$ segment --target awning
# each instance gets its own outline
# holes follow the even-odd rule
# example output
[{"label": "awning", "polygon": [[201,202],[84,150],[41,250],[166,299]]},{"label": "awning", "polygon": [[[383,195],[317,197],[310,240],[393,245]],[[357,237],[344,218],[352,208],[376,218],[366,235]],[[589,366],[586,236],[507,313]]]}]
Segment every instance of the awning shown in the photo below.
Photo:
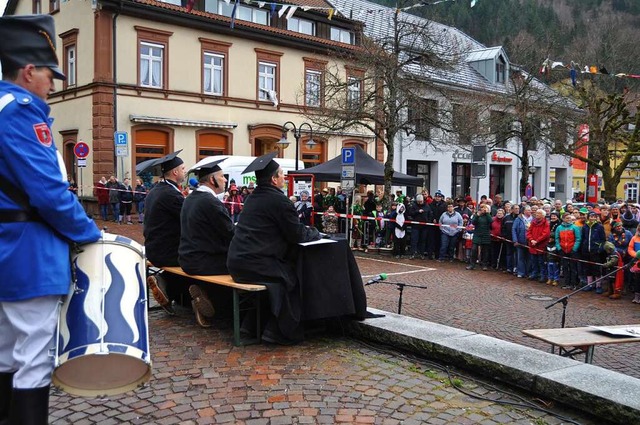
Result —
[{"label": "awning", "polygon": [[231,123],[197,120],[188,120],[176,118],[157,117],[137,115],[130,115],[129,118],[131,122],[138,123],[160,124],[164,125],[207,128],[213,128],[232,129],[237,127],[238,123]]}]

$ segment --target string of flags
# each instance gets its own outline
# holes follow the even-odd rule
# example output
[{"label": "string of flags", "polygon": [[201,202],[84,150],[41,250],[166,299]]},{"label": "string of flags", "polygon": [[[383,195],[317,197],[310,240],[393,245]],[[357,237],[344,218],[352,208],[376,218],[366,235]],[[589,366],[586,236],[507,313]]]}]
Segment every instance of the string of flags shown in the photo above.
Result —
[{"label": "string of flags", "polygon": [[580,65],[573,61],[566,65],[560,61],[553,61],[548,58],[543,61],[540,70],[540,74],[548,76],[552,70],[557,68],[568,69],[571,80],[573,86],[576,87],[578,73],[585,74],[592,74],[611,75],[618,78],[631,78],[640,79],[640,74],[635,74],[621,73],[611,74],[604,66],[598,67],[593,65],[581,67]]},{"label": "string of flags", "polygon": [[[436,5],[442,3],[451,2],[457,0],[445,0],[421,1],[413,5],[395,9],[391,9],[387,7],[383,8],[367,9],[350,9],[348,14],[342,10],[337,8],[314,6],[301,6],[275,2],[270,2],[255,0],[235,0],[231,15],[231,28],[234,28],[238,4],[242,2],[251,5],[256,5],[260,8],[269,7],[271,19],[277,13],[280,18],[286,13],[286,19],[289,20],[299,8],[304,11],[313,10],[321,10],[326,12],[330,21],[337,11],[344,16],[349,16],[352,20],[354,12],[374,13],[375,12],[392,12],[397,13],[410,10],[419,7]],[[188,0],[186,7],[187,12],[191,12],[195,4],[195,0]],[[474,7],[478,0],[466,0],[470,2],[470,7]],[[231,4],[231,0],[224,0],[227,5]]]}]

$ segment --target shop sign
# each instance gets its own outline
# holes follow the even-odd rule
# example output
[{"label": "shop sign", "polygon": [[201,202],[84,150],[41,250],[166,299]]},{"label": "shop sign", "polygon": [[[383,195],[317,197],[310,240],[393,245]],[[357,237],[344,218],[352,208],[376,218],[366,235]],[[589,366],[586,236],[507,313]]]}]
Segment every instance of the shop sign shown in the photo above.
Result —
[{"label": "shop sign", "polygon": [[466,151],[457,149],[455,149],[452,154],[452,159],[453,161],[460,160],[471,160],[471,152]]},{"label": "shop sign", "polygon": [[492,161],[497,162],[506,162],[508,163],[512,162],[513,158],[505,156],[499,156],[497,152],[493,152],[491,158]]}]

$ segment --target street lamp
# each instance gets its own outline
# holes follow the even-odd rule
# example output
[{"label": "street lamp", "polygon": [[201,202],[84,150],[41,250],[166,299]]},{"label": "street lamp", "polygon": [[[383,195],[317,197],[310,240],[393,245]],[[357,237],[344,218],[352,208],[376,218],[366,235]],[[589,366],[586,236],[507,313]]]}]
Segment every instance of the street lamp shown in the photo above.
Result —
[{"label": "street lamp", "polygon": [[[288,121],[282,125],[282,136],[279,142],[275,143],[280,147],[285,150],[289,145],[287,138],[287,132],[292,131],[296,141],[295,148],[295,170],[298,171],[299,147],[299,141],[301,137],[301,132],[304,125],[308,126],[310,134],[310,138],[306,144],[310,149],[314,147],[317,143],[313,139],[313,130],[310,124],[306,122],[304,122],[297,127],[294,122]],[[286,128],[289,123],[293,128]]]},{"label": "street lamp", "polygon": [[533,156],[529,156],[529,163],[528,170],[530,174],[536,174],[534,173],[538,170],[537,169],[535,166],[534,160]]}]

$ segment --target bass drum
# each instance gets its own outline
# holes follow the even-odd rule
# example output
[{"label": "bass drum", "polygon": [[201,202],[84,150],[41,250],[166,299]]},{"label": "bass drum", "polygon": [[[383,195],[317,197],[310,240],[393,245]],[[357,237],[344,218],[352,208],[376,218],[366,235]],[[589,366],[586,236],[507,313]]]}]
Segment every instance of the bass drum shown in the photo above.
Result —
[{"label": "bass drum", "polygon": [[149,349],[147,302],[145,281],[146,265],[142,246],[126,237],[104,233],[102,239],[94,243],[81,246],[81,252],[72,258],[76,281],[62,307],[58,327],[58,340],[53,378],[53,384],[68,393],[88,397],[119,394],[143,385],[151,377],[151,363]]}]

